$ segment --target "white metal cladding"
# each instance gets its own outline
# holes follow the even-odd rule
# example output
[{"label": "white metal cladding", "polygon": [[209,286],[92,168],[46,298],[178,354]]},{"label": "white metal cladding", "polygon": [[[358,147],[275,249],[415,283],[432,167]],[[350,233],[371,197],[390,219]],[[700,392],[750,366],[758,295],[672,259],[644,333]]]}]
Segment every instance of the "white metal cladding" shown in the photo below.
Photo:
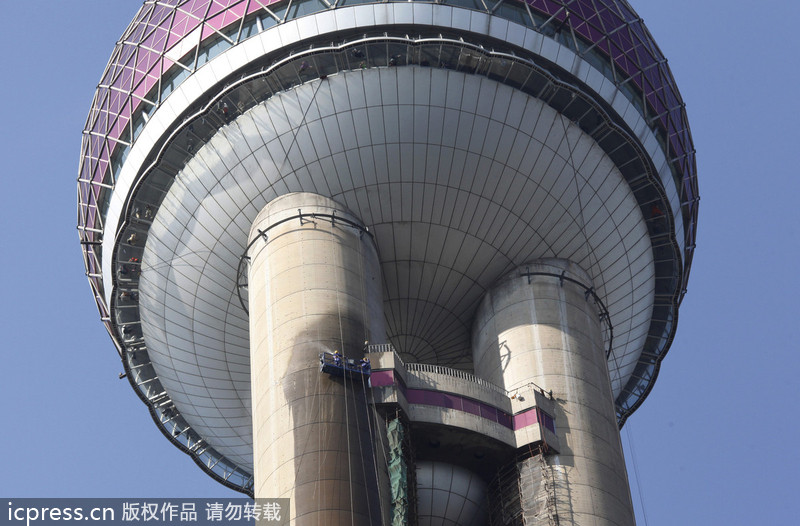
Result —
[{"label": "white metal cladding", "polygon": [[491,80],[450,70],[409,66],[351,71],[308,83],[274,96],[222,128],[189,162],[170,189],[148,235],[140,284],[140,313],[149,355],[160,379],[186,421],[218,451],[246,469],[252,465],[247,317],[236,297],[237,269],[251,223],[261,208],[274,197],[297,190],[329,195],[357,214],[374,232],[382,264],[388,333],[406,360],[469,368],[471,317],[486,288],[512,268],[542,257],[565,257],[586,268],[611,314],[615,343],[609,366],[616,395],[635,364],[648,329],[654,283],[652,251],[640,209],[620,173],[597,144],[570,121],[539,100]]},{"label": "white metal cladding", "polygon": [[487,516],[486,504],[487,500],[487,485],[479,476],[460,466],[442,462],[418,461],[416,465],[417,503],[418,522],[419,526],[436,525],[448,525],[455,524],[468,526],[485,524]]}]

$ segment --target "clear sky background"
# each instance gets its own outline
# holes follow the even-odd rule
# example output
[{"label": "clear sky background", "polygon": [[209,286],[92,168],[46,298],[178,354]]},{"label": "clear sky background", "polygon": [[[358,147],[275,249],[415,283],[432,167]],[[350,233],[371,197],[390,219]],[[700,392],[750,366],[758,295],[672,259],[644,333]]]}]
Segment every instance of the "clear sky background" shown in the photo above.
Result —
[{"label": "clear sky background", "polygon": [[[638,525],[702,524],[706,525],[797,524],[800,483],[799,340],[800,290],[800,63],[799,1],[791,0],[632,1],[667,57],[687,105],[697,151],[701,201],[697,251],[675,338],[652,393],[622,431]],[[30,2],[0,1],[3,22],[0,38],[0,250],[0,497],[236,497],[235,493],[214,482],[162,436],[127,381],[116,378],[123,368],[99,317],[85,277],[76,228],[76,182],[81,134],[92,96],[115,43],[139,7],[137,0],[87,0]]]}]

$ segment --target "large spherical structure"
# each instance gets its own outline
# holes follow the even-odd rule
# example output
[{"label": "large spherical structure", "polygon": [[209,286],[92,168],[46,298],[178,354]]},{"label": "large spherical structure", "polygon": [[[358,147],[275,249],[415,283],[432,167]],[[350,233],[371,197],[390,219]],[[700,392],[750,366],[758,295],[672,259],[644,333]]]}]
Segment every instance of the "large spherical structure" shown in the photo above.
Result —
[{"label": "large spherical structure", "polygon": [[405,360],[472,371],[471,324],[484,294],[502,277],[534,260],[559,257],[577,263],[587,274],[603,307],[604,336],[617,419],[620,424],[644,401],[673,338],[695,246],[698,194],[693,144],[682,100],[663,56],[637,14],[622,0],[389,2],[305,0],[175,0],[157,3],[147,0],[117,44],[96,93],[84,131],[78,187],[78,224],[88,277],[102,319],[118,349],[130,381],[164,434],[216,479],[235,489],[251,492],[253,462],[249,326],[242,265],[251,225],[266,203],[291,192],[310,192],[331,198],[356,214],[374,237],[380,259],[387,337]]}]

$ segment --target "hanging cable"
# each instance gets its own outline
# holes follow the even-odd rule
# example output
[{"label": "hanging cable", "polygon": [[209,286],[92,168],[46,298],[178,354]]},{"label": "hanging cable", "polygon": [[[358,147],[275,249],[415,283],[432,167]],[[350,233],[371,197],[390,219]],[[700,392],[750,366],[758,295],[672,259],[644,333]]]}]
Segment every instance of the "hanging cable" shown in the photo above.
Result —
[{"label": "hanging cable", "polygon": [[[358,415],[358,393],[352,384],[352,376],[350,376],[351,386],[351,391],[353,396],[355,424],[357,433],[356,434],[358,445],[361,468],[364,485],[366,490],[368,486],[368,482],[367,473],[365,465],[365,453],[364,444],[362,443],[361,428]],[[372,511],[371,500],[368,496],[366,499],[367,507],[367,512],[371,522],[372,516]],[[370,457],[374,462],[374,457],[371,453]],[[366,398],[364,395],[364,405],[366,405]],[[345,373],[345,380],[349,376]],[[362,377],[362,385],[363,383],[363,374]]]},{"label": "hanging cable", "polygon": [[631,425],[629,421],[625,427],[629,445],[630,445],[631,454],[631,458],[633,465],[636,484],[645,525],[647,526],[648,522],[643,493],[640,481],[640,477],[638,467],[638,463],[634,445],[631,430]]},{"label": "hanging cable", "polygon": [[[373,466],[375,479],[378,489],[378,501],[383,503],[381,492],[381,488],[375,439],[373,432],[373,422],[375,419],[371,417],[371,407],[374,412],[374,394],[371,388],[367,384],[367,377],[362,369],[361,379],[364,396],[364,403],[371,448],[371,459]],[[363,232],[359,230],[358,235],[359,239],[358,246],[359,274],[361,277],[361,294],[363,311],[362,313],[364,324],[364,346],[363,353],[367,354],[370,335],[369,330],[369,313],[367,304],[368,300],[366,284],[365,266],[364,264],[365,254],[362,236]],[[367,392],[369,392],[373,402],[371,405],[368,399]],[[381,512],[381,523],[383,523],[383,515]],[[379,447],[383,448],[382,442]]]},{"label": "hanging cable", "polygon": [[[564,132],[564,139],[567,144],[568,152],[568,157],[567,161],[573,172],[576,191],[576,195],[580,212],[581,230],[587,249],[587,257],[589,261],[589,271],[591,277],[591,269],[596,265],[596,256],[594,264],[592,261],[594,255],[586,232],[586,222],[584,214],[584,207],[581,198],[581,188],[578,183],[578,170],[575,165],[573,155],[575,146],[570,144],[567,126],[564,121],[564,119],[560,119]],[[612,331],[609,340],[609,348],[608,352],[613,361],[615,370],[618,372],[620,368],[616,355],[613,351],[612,345],[613,333]],[[612,327],[610,313],[606,310],[606,319],[608,327]],[[613,379],[611,379],[612,383],[612,395],[613,393]],[[584,178],[584,187],[587,181]],[[605,287],[605,282],[600,286]],[[601,301],[600,305],[604,305]],[[597,294],[594,295],[599,298]],[[613,331],[613,328],[609,329]]]},{"label": "hanging cable", "polygon": [[[351,442],[350,435],[347,382],[347,370],[345,366],[343,375],[344,397],[345,419],[346,440],[348,467],[348,478],[350,501],[351,524],[355,524],[354,515],[354,502],[353,497],[352,474]],[[344,348],[344,341],[340,299],[339,288],[339,273],[334,271],[335,279],[335,289],[337,310],[340,338],[340,345],[342,348],[343,359],[346,365],[347,355]],[[336,266],[336,243],[331,242],[331,264]],[[331,233],[332,237],[335,226],[331,219]]]},{"label": "hanging cable", "polygon": [[306,122],[307,114],[316,98],[318,91],[322,85],[322,81],[318,81],[307,106],[297,127],[293,128],[292,140],[286,151],[286,154],[282,163],[277,172],[283,177],[283,170],[288,162],[290,150],[296,145],[298,131]]},{"label": "hanging cable", "polygon": [[[377,433],[373,434],[373,426],[376,421],[374,417],[374,394],[371,389],[367,384],[367,375],[361,373],[362,391],[364,394],[364,403],[371,448],[371,458],[378,490],[378,501],[383,503],[381,488],[381,484],[378,467],[378,454],[375,441],[375,437]],[[388,470],[388,462],[384,450],[383,455]],[[381,441],[379,449],[383,452],[383,443]],[[381,524],[384,524],[383,515],[381,512]],[[368,400],[367,391],[372,403]]]}]

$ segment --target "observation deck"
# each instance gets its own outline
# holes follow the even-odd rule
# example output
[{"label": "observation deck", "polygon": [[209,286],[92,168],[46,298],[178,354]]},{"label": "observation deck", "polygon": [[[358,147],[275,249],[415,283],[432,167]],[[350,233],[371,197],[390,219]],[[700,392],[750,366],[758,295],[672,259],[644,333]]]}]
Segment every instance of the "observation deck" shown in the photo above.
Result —
[{"label": "observation deck", "polygon": [[556,452],[559,450],[559,442],[555,434],[555,403],[542,388],[532,384],[510,392],[464,371],[430,364],[404,363],[394,350],[368,353],[373,368],[369,382],[372,389],[372,403],[389,411],[393,408],[399,408],[411,424],[419,426],[426,424],[446,426],[474,433],[467,445],[459,446],[477,449],[493,440],[509,447],[507,453],[511,456],[521,447],[537,448],[543,446]]}]

